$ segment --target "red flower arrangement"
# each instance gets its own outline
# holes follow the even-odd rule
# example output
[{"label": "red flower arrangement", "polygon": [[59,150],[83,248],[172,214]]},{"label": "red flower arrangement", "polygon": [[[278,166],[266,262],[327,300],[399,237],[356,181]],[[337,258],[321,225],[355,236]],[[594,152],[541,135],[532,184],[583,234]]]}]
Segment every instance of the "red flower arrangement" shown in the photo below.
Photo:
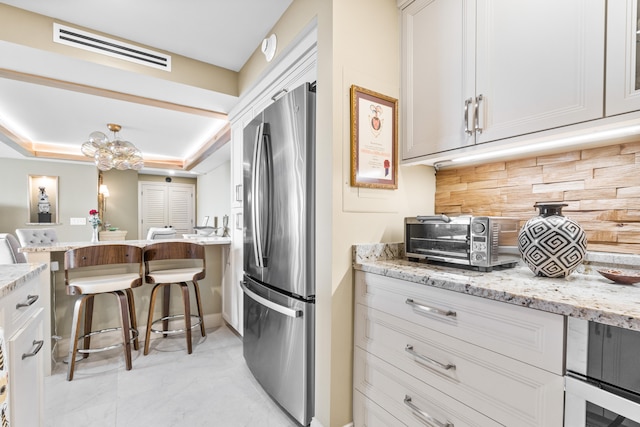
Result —
[{"label": "red flower arrangement", "polygon": [[97,210],[93,209],[89,211],[89,216],[90,214],[89,220],[91,224],[94,229],[98,227],[101,223],[101,221],[99,217],[99,213]]}]

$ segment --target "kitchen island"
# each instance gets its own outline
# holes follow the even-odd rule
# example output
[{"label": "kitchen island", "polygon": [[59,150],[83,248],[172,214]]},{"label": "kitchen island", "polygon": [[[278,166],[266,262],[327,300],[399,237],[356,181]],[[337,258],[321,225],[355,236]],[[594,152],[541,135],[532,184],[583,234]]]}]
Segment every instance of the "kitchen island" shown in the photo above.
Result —
[{"label": "kitchen island", "polygon": [[[107,241],[94,243],[84,242],[56,242],[52,244],[24,247],[19,250],[27,255],[28,262],[45,264],[51,270],[51,274],[41,274],[39,278],[39,286],[45,309],[44,317],[45,341],[43,353],[52,354],[54,359],[62,359],[68,352],[68,339],[70,335],[74,298],[67,295],[64,282],[64,254],[67,250],[88,245],[125,244],[143,247],[154,242],[187,241],[205,245],[206,277],[199,281],[202,299],[205,326],[210,327],[222,324],[221,305],[221,289],[222,281],[228,262],[230,238],[216,237],[198,237],[186,239],[142,240]],[[140,321],[146,318],[152,286],[143,285],[133,290],[136,304],[137,317]],[[99,318],[97,308],[96,327],[102,327],[111,320]],[[57,336],[62,338],[52,350],[52,336]],[[51,375],[51,363],[45,363],[45,375]],[[180,301],[172,301],[171,308],[180,309]],[[140,325],[141,331],[146,325]]]},{"label": "kitchen island", "polygon": [[436,425],[512,426],[562,426],[564,421],[565,377],[565,356],[567,317],[585,320],[640,331],[640,287],[615,284],[596,273],[598,268],[639,269],[638,256],[590,253],[579,270],[567,277],[557,279],[537,277],[525,266],[483,272],[433,263],[411,262],[404,259],[403,244],[357,245],[353,247],[354,287],[354,372],[353,411],[355,425],[366,425],[375,420],[384,425],[415,425],[417,419]]}]

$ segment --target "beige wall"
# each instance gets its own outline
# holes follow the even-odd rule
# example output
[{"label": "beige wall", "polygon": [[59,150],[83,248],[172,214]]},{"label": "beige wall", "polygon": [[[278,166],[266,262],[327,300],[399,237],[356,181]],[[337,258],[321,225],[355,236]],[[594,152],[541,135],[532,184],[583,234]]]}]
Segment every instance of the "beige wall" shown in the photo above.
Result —
[{"label": "beige wall", "polygon": [[[136,73],[148,75],[158,78],[218,92],[234,96],[238,95],[238,76],[236,72],[169,52],[163,52],[172,56],[172,70],[168,72],[112,57],[99,54],[53,42],[53,22],[59,23],[136,45],[141,44],[121,39],[109,34],[103,34],[92,29],[83,28],[79,26],[0,3],[0,39],[10,42],[56,53]],[[155,51],[159,49],[141,45]]]},{"label": "beige wall", "polygon": [[[0,158],[0,182],[3,183],[0,193],[0,232],[9,232],[15,235],[15,228],[32,228],[53,227],[61,241],[91,241],[91,225],[70,225],[70,217],[88,218],[90,209],[97,209],[97,170],[94,165],[70,163]],[[59,219],[57,224],[38,226],[26,225],[28,216],[28,175],[58,176],[58,209]]]},{"label": "beige wall", "polygon": [[[317,166],[316,211],[317,215],[316,270],[317,293],[316,298],[316,419],[325,427],[340,427],[352,421],[352,349],[353,301],[351,257],[351,245],[355,243],[403,241],[402,220],[406,216],[433,212],[435,186],[433,169],[422,166],[399,168],[399,190],[358,190],[349,186],[349,87],[354,84],[397,98],[400,91],[399,38],[398,13],[395,0],[352,0],[348,1],[296,0],[273,31],[278,37],[280,49],[287,48],[283,40],[290,40],[316,16],[318,27],[318,66],[317,123],[324,124],[317,127],[316,162]],[[266,66],[263,58],[255,54],[240,73],[241,88],[251,87],[251,76],[260,76]]]}]

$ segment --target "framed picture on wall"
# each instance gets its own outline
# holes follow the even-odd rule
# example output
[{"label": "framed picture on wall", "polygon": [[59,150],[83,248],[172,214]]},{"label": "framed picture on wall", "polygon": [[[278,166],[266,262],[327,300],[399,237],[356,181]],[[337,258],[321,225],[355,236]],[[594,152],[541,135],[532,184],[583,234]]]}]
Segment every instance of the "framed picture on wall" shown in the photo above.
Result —
[{"label": "framed picture on wall", "polygon": [[53,176],[28,175],[28,188],[29,214],[28,223],[37,224],[54,224],[58,222],[58,176]]},{"label": "framed picture on wall", "polygon": [[381,94],[358,86],[351,85],[351,186],[387,189],[397,189],[397,170],[398,166],[397,149],[397,100]]}]

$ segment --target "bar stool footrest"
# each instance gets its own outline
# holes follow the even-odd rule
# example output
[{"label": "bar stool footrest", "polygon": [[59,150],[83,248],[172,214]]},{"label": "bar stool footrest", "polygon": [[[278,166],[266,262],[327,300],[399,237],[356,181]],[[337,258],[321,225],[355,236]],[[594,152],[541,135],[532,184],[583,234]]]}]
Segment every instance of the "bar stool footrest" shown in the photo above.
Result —
[{"label": "bar stool footrest", "polygon": [[[175,315],[163,317],[153,321],[151,328],[151,332],[160,334],[164,334],[168,335],[173,334],[182,333],[186,332],[186,329],[178,329],[168,330],[154,329],[152,326],[160,322],[167,320],[169,321],[177,319],[182,319],[185,317],[183,313]],[[192,329],[199,327],[202,322],[202,320],[199,316],[195,315],[191,315],[192,322],[194,319],[196,320],[195,324],[193,321],[191,326],[191,330]]]},{"label": "bar stool footrest", "polygon": [[[115,349],[123,346],[123,342],[119,342],[115,344],[99,348],[95,348],[85,349],[78,348],[76,351],[77,353],[88,354],[100,352]],[[104,333],[108,333],[113,332],[120,331],[123,329],[120,327],[113,328],[108,328],[90,332],[79,337],[78,341],[82,340],[86,337],[90,337]],[[129,342],[132,342],[138,338],[139,333],[137,329],[131,328],[130,329],[131,338]]]}]

